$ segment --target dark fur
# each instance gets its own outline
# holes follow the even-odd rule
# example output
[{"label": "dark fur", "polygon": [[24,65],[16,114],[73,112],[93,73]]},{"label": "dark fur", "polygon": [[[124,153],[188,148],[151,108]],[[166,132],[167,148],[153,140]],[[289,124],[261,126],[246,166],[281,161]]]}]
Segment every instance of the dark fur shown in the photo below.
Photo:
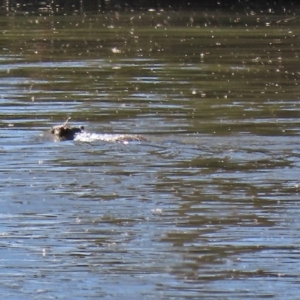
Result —
[{"label": "dark fur", "polygon": [[54,136],[60,140],[74,140],[75,135],[84,131],[84,126],[76,127],[72,127],[68,125],[67,124],[70,118],[68,118],[66,122],[64,124],[52,127],[50,131]]},{"label": "dark fur", "polygon": [[55,137],[59,138],[61,140],[73,140],[76,134],[79,133],[83,132],[84,128],[83,126],[77,127],[61,126],[52,127],[50,132],[55,135]]},{"label": "dark fur", "polygon": [[[68,140],[74,140],[76,134],[84,132],[84,126],[74,127],[72,127],[68,125],[67,124],[70,118],[68,118],[65,123],[61,125],[55,126],[50,129],[51,135],[52,133],[55,137],[55,138],[61,141]],[[115,142],[125,142],[140,141],[144,141],[147,139],[146,138],[140,135],[120,134],[122,135],[117,135],[115,139],[112,140]]]}]

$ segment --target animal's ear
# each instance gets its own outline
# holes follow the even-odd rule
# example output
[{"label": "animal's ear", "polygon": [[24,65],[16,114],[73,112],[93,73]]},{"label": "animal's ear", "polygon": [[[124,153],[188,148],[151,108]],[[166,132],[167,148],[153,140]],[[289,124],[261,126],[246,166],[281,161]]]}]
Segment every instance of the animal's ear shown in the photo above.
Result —
[{"label": "animal's ear", "polygon": [[84,126],[82,126],[78,127],[82,130],[84,130]]}]

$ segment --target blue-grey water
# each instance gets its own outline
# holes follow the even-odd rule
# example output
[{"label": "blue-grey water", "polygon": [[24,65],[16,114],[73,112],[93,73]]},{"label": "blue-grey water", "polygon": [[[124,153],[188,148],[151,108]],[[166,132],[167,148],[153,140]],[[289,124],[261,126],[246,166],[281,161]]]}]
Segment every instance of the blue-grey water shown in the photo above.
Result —
[{"label": "blue-grey water", "polygon": [[[299,72],[299,19],[288,16],[181,12],[116,13],[90,16],[21,16],[2,17],[0,24],[0,102],[1,106],[0,183],[0,295],[6,299],[297,299],[299,290],[300,248],[300,207]],[[74,141],[57,142],[48,131],[53,126],[63,123],[68,116],[72,125],[84,125],[87,133]],[[146,142],[118,143],[101,139],[102,134],[137,134],[145,136]]]}]

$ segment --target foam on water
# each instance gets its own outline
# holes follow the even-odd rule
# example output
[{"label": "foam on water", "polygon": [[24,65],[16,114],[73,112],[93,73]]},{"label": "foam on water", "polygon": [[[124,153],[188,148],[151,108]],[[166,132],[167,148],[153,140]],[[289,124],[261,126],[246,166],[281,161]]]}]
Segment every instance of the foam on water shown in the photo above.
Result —
[{"label": "foam on water", "polygon": [[146,139],[144,137],[139,135],[119,134],[103,134],[91,133],[83,132],[75,135],[74,141],[89,142],[97,141],[114,142],[120,142],[126,144],[130,142],[138,142]]}]

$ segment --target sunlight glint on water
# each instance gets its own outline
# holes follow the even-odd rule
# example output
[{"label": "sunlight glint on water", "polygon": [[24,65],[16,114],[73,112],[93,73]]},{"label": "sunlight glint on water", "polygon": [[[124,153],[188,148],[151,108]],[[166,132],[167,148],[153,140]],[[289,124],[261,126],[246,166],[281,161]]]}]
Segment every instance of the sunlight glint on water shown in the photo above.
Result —
[{"label": "sunlight glint on water", "polygon": [[[200,299],[258,299],[263,298],[294,299],[298,296],[299,250],[299,201],[300,180],[299,101],[298,50],[299,20],[295,18],[277,23],[287,16],[251,16],[186,12],[162,12],[128,13],[88,16],[51,16],[3,17],[0,53],[1,153],[0,170],[1,227],[1,295],[7,299],[33,298],[86,299]],[[57,142],[48,131],[54,125],[62,124],[69,116],[71,126],[85,125],[86,132],[77,135],[74,141]],[[144,136],[146,140],[120,143],[115,140],[127,134]]]}]

